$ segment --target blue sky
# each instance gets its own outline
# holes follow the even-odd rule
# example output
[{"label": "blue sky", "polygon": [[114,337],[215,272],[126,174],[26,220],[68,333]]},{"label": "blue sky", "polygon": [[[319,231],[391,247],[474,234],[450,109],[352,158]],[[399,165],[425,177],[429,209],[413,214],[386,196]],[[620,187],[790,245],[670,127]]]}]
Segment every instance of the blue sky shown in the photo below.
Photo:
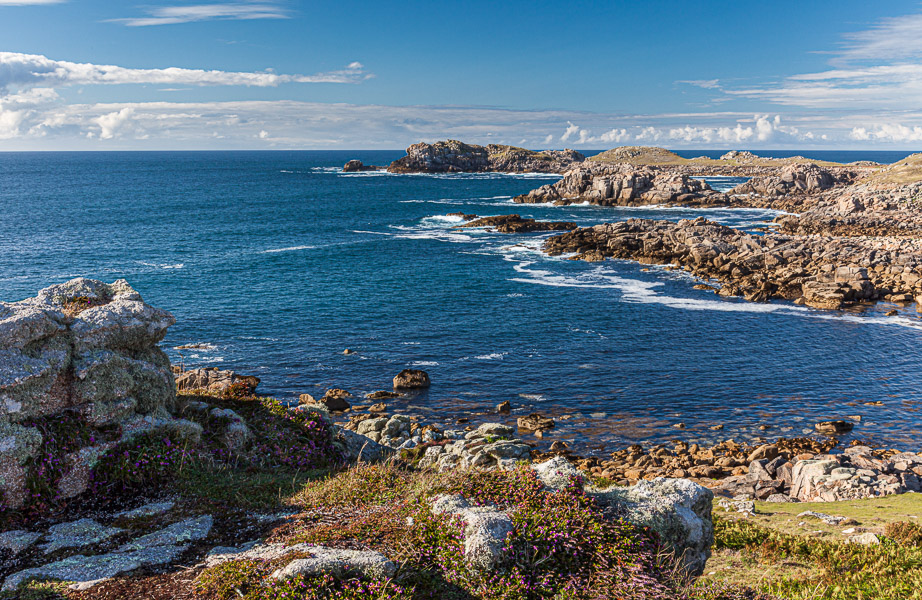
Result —
[{"label": "blue sky", "polygon": [[918,1],[714,2],[663,1],[629,2],[304,2],[292,0],[181,1],[151,0],[146,4],[90,0],[0,0],[0,150],[123,149],[402,148],[416,141],[456,138],[479,143],[510,143],[535,148],[604,148],[630,144],[653,144],[676,148],[918,148],[922,143],[922,5]]}]

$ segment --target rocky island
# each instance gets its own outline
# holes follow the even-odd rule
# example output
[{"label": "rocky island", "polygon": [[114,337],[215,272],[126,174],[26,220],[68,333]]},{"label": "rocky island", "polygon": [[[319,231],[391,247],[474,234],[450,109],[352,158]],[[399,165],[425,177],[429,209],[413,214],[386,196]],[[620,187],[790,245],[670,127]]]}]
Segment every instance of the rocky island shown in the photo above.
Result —
[{"label": "rocky island", "polygon": [[455,140],[449,140],[432,143],[418,143],[407,148],[407,155],[391,163],[387,170],[392,173],[491,172],[525,173],[530,172],[561,173],[585,160],[585,156],[577,151],[569,150],[550,150],[539,152],[506,145],[491,144],[484,146],[469,144]]}]

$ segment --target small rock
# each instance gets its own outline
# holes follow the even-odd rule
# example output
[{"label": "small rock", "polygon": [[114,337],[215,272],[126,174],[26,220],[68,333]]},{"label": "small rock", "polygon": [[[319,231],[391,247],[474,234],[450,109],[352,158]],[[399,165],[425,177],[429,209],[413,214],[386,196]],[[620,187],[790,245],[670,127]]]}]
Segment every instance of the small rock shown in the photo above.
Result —
[{"label": "small rock", "polygon": [[854,424],[848,421],[836,420],[831,421],[826,421],[815,424],[815,428],[817,432],[828,435],[835,435],[845,433],[852,431]]},{"label": "small rock", "polygon": [[342,354],[345,355],[350,355],[354,354],[354,351],[348,348],[344,350]]},{"label": "small rock", "polygon": [[371,400],[380,400],[396,398],[400,397],[400,394],[395,392],[385,391],[377,391],[367,394],[364,398]]},{"label": "small rock", "polygon": [[427,372],[421,370],[405,369],[394,377],[393,384],[394,389],[422,389],[430,387],[431,381]]},{"label": "small rock", "polygon": [[42,537],[41,533],[32,532],[21,530],[13,530],[0,533],[0,548],[11,551],[14,556],[30,546],[37,540]]},{"label": "small rock", "polygon": [[505,401],[497,405],[496,410],[497,414],[509,414],[511,411],[511,405],[509,401]]},{"label": "small rock", "polygon": [[124,531],[123,529],[112,527],[107,527],[89,518],[85,518],[76,521],[54,525],[48,531],[46,535],[47,542],[41,546],[45,554],[49,554],[63,548],[75,547],[80,548],[101,542]]},{"label": "small rock", "polygon": [[492,506],[473,506],[461,495],[452,495],[450,496],[438,496],[431,501],[431,509],[434,514],[449,514],[459,518],[465,525],[465,548],[464,552],[465,560],[473,566],[481,570],[487,571],[491,569],[502,559],[506,539],[513,531],[513,525],[509,515]]},{"label": "small rock", "polygon": [[519,429],[529,431],[539,431],[549,429],[555,427],[555,423],[553,419],[541,415],[537,413],[533,413],[527,416],[517,418],[517,424]]},{"label": "small rock", "polygon": [[321,403],[327,407],[330,411],[339,412],[347,410],[352,407],[346,399],[353,396],[350,393],[341,389],[329,389],[321,400]]},{"label": "small rock", "polygon": [[350,573],[356,573],[368,578],[385,578],[392,577],[396,571],[395,565],[387,557],[380,553],[372,551],[346,550],[330,548],[319,546],[306,546],[301,550],[313,556],[309,558],[296,559],[284,567],[273,572],[270,578],[283,580],[302,575],[315,575],[330,573],[337,577],[342,577]]},{"label": "small rock", "polygon": [[137,519],[162,514],[167,512],[172,509],[175,503],[171,501],[157,503],[150,503],[135,509],[120,512],[114,515],[114,519]]},{"label": "small rock", "polygon": [[880,538],[875,534],[871,532],[866,532],[861,534],[848,537],[847,542],[849,543],[867,545],[880,545]]}]

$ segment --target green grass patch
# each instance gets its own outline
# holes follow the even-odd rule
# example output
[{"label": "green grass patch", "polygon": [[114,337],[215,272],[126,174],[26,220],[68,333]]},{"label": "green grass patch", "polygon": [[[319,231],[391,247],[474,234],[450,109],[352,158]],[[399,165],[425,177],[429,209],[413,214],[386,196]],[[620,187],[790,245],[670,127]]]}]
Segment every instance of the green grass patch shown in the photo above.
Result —
[{"label": "green grass patch", "polygon": [[[716,546],[724,560],[734,561],[746,575],[742,580],[764,592],[793,600],[841,600],[922,599],[922,549],[885,538],[880,545],[849,544],[842,540],[831,541],[789,534],[741,519],[731,520],[715,519]],[[740,569],[722,569],[716,562],[708,565],[709,577],[740,582],[740,577],[727,577],[727,571],[740,575]]]}]

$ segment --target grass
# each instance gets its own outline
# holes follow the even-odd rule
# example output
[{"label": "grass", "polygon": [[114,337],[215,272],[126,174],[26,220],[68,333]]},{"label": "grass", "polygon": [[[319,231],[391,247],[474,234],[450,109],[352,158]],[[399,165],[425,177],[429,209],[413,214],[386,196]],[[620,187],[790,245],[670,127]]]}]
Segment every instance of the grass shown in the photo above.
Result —
[{"label": "grass", "polygon": [[[748,521],[787,534],[806,534],[843,539],[842,530],[854,527],[861,527],[876,533],[883,533],[887,524],[922,519],[922,494],[914,494],[910,493],[877,498],[829,503],[776,503],[756,502],[756,514]],[[836,526],[830,526],[815,518],[796,516],[804,511],[811,511],[849,518],[857,522]],[[724,514],[722,509],[715,506],[715,514],[719,515]],[[733,515],[726,518],[738,518]],[[805,526],[798,525],[803,522]]]},{"label": "grass", "polygon": [[919,182],[922,182],[922,153],[919,153],[908,156],[908,157],[874,173],[858,183],[893,185],[906,185]]},{"label": "grass", "polygon": [[922,599],[922,549],[904,546],[885,538],[880,545],[866,546],[858,544],[848,544],[840,540],[828,541],[781,533],[774,530],[740,520],[732,521],[719,520],[716,524],[717,547],[722,550],[739,551],[737,559],[754,571],[747,579],[763,591],[794,600],[821,599],[842,600]]},{"label": "grass", "polygon": [[[922,528],[911,519],[922,513],[922,499],[916,493],[876,499],[830,503],[757,504],[757,514],[753,517],[718,515],[715,521],[715,550],[700,584],[716,582],[751,587],[789,600],[853,600],[922,599]],[[841,531],[851,526],[877,533],[883,542],[879,545],[848,544]],[[858,523],[829,526],[814,518],[795,516],[807,510],[852,518]]]}]

